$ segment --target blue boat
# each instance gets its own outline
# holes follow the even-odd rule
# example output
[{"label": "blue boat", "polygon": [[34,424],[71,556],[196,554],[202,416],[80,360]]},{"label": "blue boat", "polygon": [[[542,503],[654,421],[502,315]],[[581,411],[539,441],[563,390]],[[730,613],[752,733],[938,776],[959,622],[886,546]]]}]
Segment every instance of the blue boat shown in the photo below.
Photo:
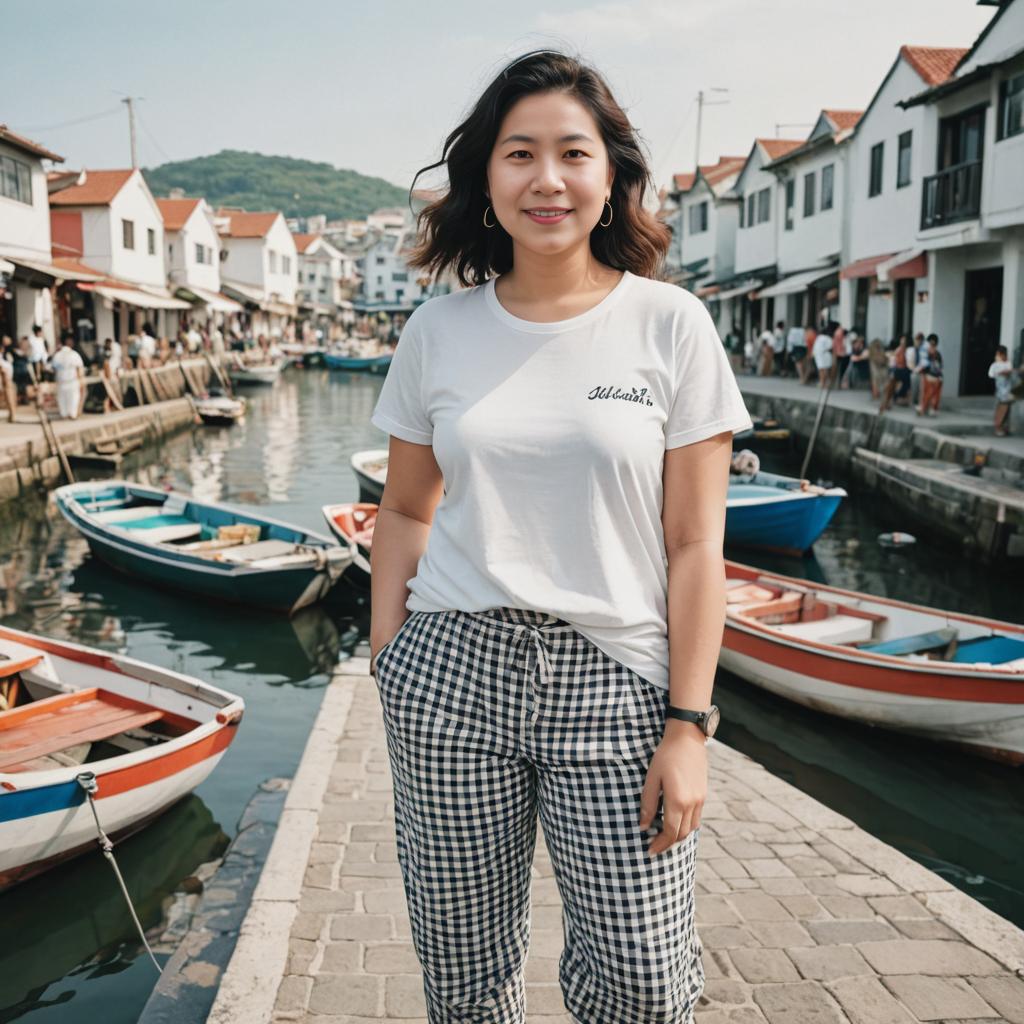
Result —
[{"label": "blue boat", "polygon": [[390,365],[392,353],[375,356],[346,356],[329,351],[324,354],[324,360],[328,368],[349,371],[385,372]]},{"label": "blue boat", "polygon": [[841,487],[823,488],[798,479],[764,472],[732,476],[728,490],[725,539],[727,544],[757,548],[789,554],[802,554],[810,548],[829,524],[847,492]]},{"label": "blue boat", "polygon": [[95,555],[114,568],[158,586],[199,595],[220,602],[248,605],[291,614],[324,598],[353,561],[355,548],[337,544],[333,539],[248,511],[213,502],[200,502],[186,494],[158,489],[123,481],[74,483],[57,489],[54,497],[60,511],[83,535]]}]

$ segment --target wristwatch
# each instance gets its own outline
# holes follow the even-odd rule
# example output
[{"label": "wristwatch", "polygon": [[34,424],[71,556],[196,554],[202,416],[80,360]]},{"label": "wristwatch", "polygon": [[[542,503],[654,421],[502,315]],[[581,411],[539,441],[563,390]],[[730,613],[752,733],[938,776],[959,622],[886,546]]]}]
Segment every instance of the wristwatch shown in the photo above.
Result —
[{"label": "wristwatch", "polygon": [[720,712],[718,707],[712,704],[707,711],[696,711],[678,708],[666,703],[666,718],[674,718],[684,721],[691,722],[698,725],[707,738],[713,737],[720,720]]}]

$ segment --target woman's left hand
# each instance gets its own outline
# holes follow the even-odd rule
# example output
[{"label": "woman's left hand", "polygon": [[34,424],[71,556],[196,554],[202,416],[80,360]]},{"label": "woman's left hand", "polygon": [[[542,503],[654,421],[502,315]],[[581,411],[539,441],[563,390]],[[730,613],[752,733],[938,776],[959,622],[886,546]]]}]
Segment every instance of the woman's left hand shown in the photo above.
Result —
[{"label": "woman's left hand", "polygon": [[705,738],[694,724],[669,720],[666,724],[665,733],[651,760],[642,792],[639,825],[641,829],[649,828],[657,810],[660,794],[663,802],[663,829],[652,841],[647,856],[653,857],[680,841],[699,826],[702,809],[707,795],[707,759]]}]

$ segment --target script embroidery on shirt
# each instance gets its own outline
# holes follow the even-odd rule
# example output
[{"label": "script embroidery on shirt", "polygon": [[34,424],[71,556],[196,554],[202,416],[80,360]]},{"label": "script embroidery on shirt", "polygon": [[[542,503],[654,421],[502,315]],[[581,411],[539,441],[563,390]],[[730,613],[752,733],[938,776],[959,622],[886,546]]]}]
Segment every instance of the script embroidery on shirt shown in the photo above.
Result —
[{"label": "script embroidery on shirt", "polygon": [[648,393],[648,388],[644,387],[640,389],[633,387],[628,391],[622,388],[614,386],[596,386],[588,393],[588,399],[615,399],[640,403],[650,406],[654,404]]}]

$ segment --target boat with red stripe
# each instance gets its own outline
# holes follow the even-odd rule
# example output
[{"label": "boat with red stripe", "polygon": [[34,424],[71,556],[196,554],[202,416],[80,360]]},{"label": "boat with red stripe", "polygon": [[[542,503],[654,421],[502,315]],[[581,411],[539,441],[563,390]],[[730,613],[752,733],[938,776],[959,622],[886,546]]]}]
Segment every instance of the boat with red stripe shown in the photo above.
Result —
[{"label": "boat with red stripe", "polygon": [[956,745],[972,753],[1013,764],[1024,764],[1024,626],[870,595],[798,579],[727,561],[727,617],[719,661],[721,666],[753,684],[808,707],[849,719]]},{"label": "boat with red stripe", "polygon": [[244,712],[243,699],[192,677],[114,653],[0,626],[0,890],[96,846],[96,824],[78,776],[82,772],[94,773],[98,787],[94,797],[104,831],[113,839],[131,834],[195,789],[211,773],[233,740]]}]

